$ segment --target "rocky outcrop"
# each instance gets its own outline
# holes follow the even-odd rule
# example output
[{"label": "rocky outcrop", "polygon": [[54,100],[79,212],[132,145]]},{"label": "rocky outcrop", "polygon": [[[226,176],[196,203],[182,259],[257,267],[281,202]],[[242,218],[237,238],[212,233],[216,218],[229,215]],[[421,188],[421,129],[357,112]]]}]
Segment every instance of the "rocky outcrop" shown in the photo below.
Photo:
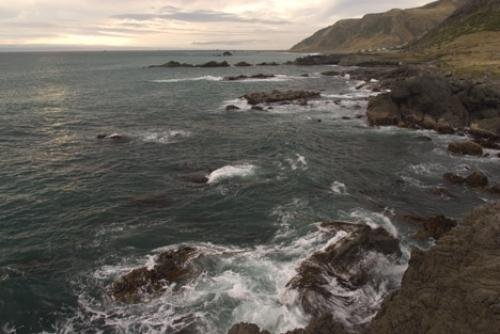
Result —
[{"label": "rocky outcrop", "polygon": [[225,111],[235,111],[240,110],[240,108],[234,105],[229,105],[225,107]]},{"label": "rocky outcrop", "polygon": [[433,238],[437,241],[439,239],[451,230],[457,225],[456,221],[449,219],[442,215],[437,215],[429,217],[425,217],[414,215],[403,215],[402,219],[416,224],[420,229],[415,236],[417,239],[421,239]]},{"label": "rocky outcrop", "polygon": [[239,67],[248,67],[252,66],[252,64],[242,61],[243,62],[239,62],[234,65],[234,66]]},{"label": "rocky outcrop", "polygon": [[248,323],[240,323],[232,326],[232,327],[228,332],[228,334],[270,334],[268,331],[264,330],[261,331],[259,327],[257,325]]},{"label": "rocky outcrop", "polygon": [[250,79],[254,79],[263,80],[276,77],[272,74],[258,74],[254,75],[246,76],[248,75],[229,76],[224,78],[225,81],[238,81]]},{"label": "rocky outcrop", "polygon": [[483,151],[481,145],[471,141],[464,141],[460,142],[453,142],[448,145],[448,151],[454,154],[461,155],[483,156]]},{"label": "rocky outcrop", "polygon": [[273,103],[287,101],[301,100],[313,98],[318,98],[322,95],[316,91],[292,91],[294,90],[284,91],[275,90],[271,92],[259,92],[247,94],[242,97],[247,100],[249,104],[254,105],[265,103]]},{"label": "rocky outcrop", "polygon": [[181,285],[196,275],[197,271],[190,261],[199,255],[196,249],[189,247],[184,247],[177,250],[173,250],[162,253],[157,258],[155,266],[151,269],[144,267],[136,269],[125,275],[113,283],[111,287],[111,295],[116,300],[127,303],[136,303],[140,302],[144,294],[152,294],[156,292],[161,292],[165,285],[173,285],[171,284]]},{"label": "rocky outcrop", "polygon": [[229,51],[224,51],[226,52],[223,52],[222,56],[233,56],[233,53]]},{"label": "rocky outcrop", "polygon": [[414,250],[407,271],[404,276],[401,289],[385,301],[383,307],[371,324],[367,334],[379,334],[406,333],[410,334],[433,333],[474,333],[488,334],[498,333],[500,324],[500,203],[477,208],[464,220],[463,224],[441,238],[429,252]]},{"label": "rocky outcrop", "polygon": [[196,65],[196,67],[207,68],[225,67],[230,67],[230,65],[229,63],[225,61],[219,62],[213,61],[211,61],[200,65]]},{"label": "rocky outcrop", "polygon": [[371,98],[368,108],[368,122],[373,125],[396,125],[402,127],[433,129],[441,133],[452,133],[457,129],[463,130],[476,138],[489,138],[490,144],[500,140],[500,93],[492,89],[487,83],[458,80],[441,75],[431,68],[410,66],[403,66],[392,72],[383,73],[380,78],[384,87],[388,88],[391,92]]},{"label": "rocky outcrop", "polygon": [[297,270],[297,274],[286,286],[292,289],[296,289],[299,293],[299,300],[305,312],[317,317],[330,312],[328,305],[336,305],[336,303],[352,303],[356,302],[343,295],[337,297],[329,286],[329,282],[334,281],[345,290],[353,291],[369,283],[373,277],[369,273],[377,264],[373,261],[362,261],[368,252],[374,252],[398,258],[401,254],[399,241],[383,229],[379,228],[372,230],[369,226],[337,222],[321,224],[321,228],[334,236],[339,237],[339,241],[314,254],[302,263]]},{"label": "rocky outcrop", "polygon": [[185,63],[181,63],[176,61],[169,61],[169,62],[159,65],[150,65],[149,68],[162,68],[160,67],[166,68],[170,68],[189,67],[194,67],[194,65]]},{"label": "rocky outcrop", "polygon": [[479,171],[475,171],[465,177],[451,173],[447,173],[443,175],[444,180],[452,184],[456,184],[458,185],[465,184],[472,188],[484,188],[488,186],[489,182],[488,177],[483,173]]},{"label": "rocky outcrop", "polygon": [[260,66],[279,66],[280,64],[276,62],[263,62],[256,65]]}]

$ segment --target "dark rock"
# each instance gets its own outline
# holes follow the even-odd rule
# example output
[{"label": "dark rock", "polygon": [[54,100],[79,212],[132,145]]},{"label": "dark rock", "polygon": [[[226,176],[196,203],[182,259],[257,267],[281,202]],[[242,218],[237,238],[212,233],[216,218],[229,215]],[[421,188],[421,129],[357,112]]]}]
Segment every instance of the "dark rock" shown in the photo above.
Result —
[{"label": "dark rock", "polygon": [[177,250],[173,250],[165,252],[159,255],[153,269],[148,269],[144,267],[136,269],[125,275],[113,283],[111,287],[111,293],[114,299],[122,302],[131,303],[137,303],[141,301],[141,293],[151,294],[157,292],[161,292],[165,285],[177,284],[181,285],[186,282],[195,275],[196,271],[190,261],[199,254],[196,249],[189,247],[184,247]]},{"label": "dark rock", "polygon": [[403,279],[401,289],[385,301],[380,311],[370,325],[367,334],[393,334],[406,333],[410,334],[433,333],[474,333],[489,334],[497,333],[500,326],[499,308],[500,294],[500,223],[500,202],[479,208],[470,213],[461,225],[439,239],[434,247],[428,252],[414,250],[407,270]]},{"label": "dark rock", "polygon": [[367,116],[368,120],[370,126],[391,126],[400,124],[401,120],[401,116],[400,111],[398,105],[394,102],[389,94],[383,94],[372,98],[369,100]]},{"label": "dark rock", "polygon": [[343,116],[342,119],[345,120],[351,120],[351,118],[347,116]]},{"label": "dark rock", "polygon": [[224,80],[229,81],[237,81],[249,79],[266,79],[273,78],[276,76],[272,74],[257,74],[255,75],[248,76],[244,75],[234,76],[225,77]]},{"label": "dark rock", "polygon": [[269,93],[263,92],[251,93],[242,97],[247,100],[249,104],[253,105],[265,103],[286,102],[296,100],[306,99],[311,98],[318,98],[321,96],[319,92],[313,91],[281,91],[275,90]]},{"label": "dark rock", "polygon": [[176,61],[170,61],[166,63],[161,65],[152,65],[148,67],[152,68],[156,68],[160,67],[169,68],[188,67],[194,67],[194,65],[185,63],[181,63]]},{"label": "dark rock", "polygon": [[223,52],[222,56],[233,56],[233,53],[229,51],[224,51],[226,52]]},{"label": "dark rock", "polygon": [[492,194],[499,195],[500,195],[500,184],[495,184],[497,185],[491,186],[492,187],[488,188],[488,192]]},{"label": "dark rock", "polygon": [[193,183],[202,184],[206,184],[208,181],[208,174],[203,172],[196,172],[188,175],[185,178],[189,181]]},{"label": "dark rock", "polygon": [[258,326],[254,324],[244,323],[240,323],[232,326],[232,327],[228,332],[228,334],[271,334],[267,331],[263,329],[262,332]]},{"label": "dark rock", "polygon": [[451,173],[447,173],[443,175],[444,180],[452,184],[461,184],[465,183],[465,178],[455,174]]},{"label": "dark rock", "polygon": [[423,228],[416,234],[416,239],[426,239],[431,237],[437,240],[447,233],[457,225],[456,221],[449,219],[442,215],[437,215],[429,217],[424,217],[413,215],[404,215],[403,219],[410,222],[415,223]]},{"label": "dark rock", "polygon": [[302,74],[301,77],[309,77],[309,74],[305,73],[306,74]]},{"label": "dark rock", "polygon": [[297,329],[292,331],[288,331],[288,332],[284,334],[345,334],[349,333],[343,325],[337,322],[333,319],[332,315],[326,313],[325,315],[318,317],[313,318],[305,329]]},{"label": "dark rock", "polygon": [[198,65],[196,65],[196,67],[207,68],[226,67],[230,67],[230,64],[226,61],[220,62],[212,61],[211,61],[204,64]]},{"label": "dark rock", "polygon": [[255,105],[251,107],[251,110],[256,111],[264,111],[264,108],[260,106],[255,106]]},{"label": "dark rock", "polygon": [[239,62],[234,65],[234,66],[239,67],[248,67],[252,66],[252,65],[246,62],[242,61],[243,62]]},{"label": "dark rock", "polygon": [[234,105],[229,105],[225,107],[225,110],[228,111],[235,111],[240,110],[240,108]]},{"label": "dark rock", "polygon": [[320,316],[330,311],[324,306],[340,302],[349,303],[346,296],[337,296],[328,287],[328,282],[334,280],[341,286],[348,290],[355,290],[367,284],[371,278],[369,272],[374,269],[375,263],[366,263],[362,261],[367,252],[376,252],[390,256],[398,257],[401,255],[399,241],[391,236],[381,228],[373,230],[367,226],[336,222],[331,223],[322,223],[321,228],[334,236],[342,231],[347,235],[334,244],[321,251],[315,253],[303,262],[297,270],[297,274],[286,286],[299,291],[299,299],[304,310],[314,316]]},{"label": "dark rock", "polygon": [[107,136],[107,134],[98,134],[96,138],[99,139],[105,139]]},{"label": "dark rock", "polygon": [[343,57],[343,55],[310,55],[312,56],[307,56],[299,58],[298,58],[293,62],[291,62],[291,64],[304,66],[319,65],[338,65]]},{"label": "dark rock", "polygon": [[417,141],[428,142],[432,142],[432,138],[427,136],[420,136],[416,138]]},{"label": "dark rock", "polygon": [[448,151],[455,154],[462,155],[482,156],[483,152],[482,147],[478,144],[471,141],[465,141],[461,142],[454,142],[450,143],[448,147]]},{"label": "dark rock", "polygon": [[483,188],[487,186],[488,184],[488,180],[487,176],[483,173],[478,171],[476,171],[471,174],[465,178],[465,183],[469,186],[473,188]]},{"label": "dark rock", "polygon": [[274,62],[265,62],[257,64],[259,66],[278,66],[281,64]]},{"label": "dark rock", "polygon": [[487,149],[491,149],[500,150],[500,144],[496,143],[495,140],[491,139],[479,138],[478,139],[474,139],[474,142],[482,147]]}]

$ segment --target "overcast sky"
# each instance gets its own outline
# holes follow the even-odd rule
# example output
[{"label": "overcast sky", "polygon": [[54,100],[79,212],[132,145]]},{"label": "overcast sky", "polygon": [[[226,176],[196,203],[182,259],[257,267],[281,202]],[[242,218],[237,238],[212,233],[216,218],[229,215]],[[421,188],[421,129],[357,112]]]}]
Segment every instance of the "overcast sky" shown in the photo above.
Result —
[{"label": "overcast sky", "polygon": [[0,49],[9,46],[24,47],[36,45],[40,47],[47,46],[97,48],[103,47],[177,49],[287,49],[320,28],[327,26],[342,18],[357,17],[367,13],[387,10],[393,8],[405,8],[421,5],[429,1],[423,0],[0,0]]}]

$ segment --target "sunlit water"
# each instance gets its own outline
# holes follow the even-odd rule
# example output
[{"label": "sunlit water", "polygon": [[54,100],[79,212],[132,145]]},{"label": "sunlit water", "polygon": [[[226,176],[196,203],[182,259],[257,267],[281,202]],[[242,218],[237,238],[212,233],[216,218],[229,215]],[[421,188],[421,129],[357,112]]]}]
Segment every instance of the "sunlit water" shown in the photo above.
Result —
[{"label": "sunlit water", "polygon": [[[315,226],[318,221],[343,220],[383,227],[403,240],[403,247],[413,244],[410,227],[390,220],[390,212],[437,213],[460,219],[469,208],[491,199],[486,194],[453,187],[454,199],[433,196],[432,187],[441,185],[444,172],[480,168],[494,180],[499,158],[461,158],[448,156],[446,145],[454,136],[439,136],[431,132],[368,128],[365,120],[354,117],[365,113],[367,91],[356,91],[357,82],[341,77],[321,77],[331,66],[301,67],[295,66],[199,69],[149,69],[145,66],[173,60],[197,64],[212,60],[222,61],[216,52],[111,52],[107,53],[56,53],[0,54],[0,329],[5,332],[79,332],[224,333],[234,322],[251,321],[275,333],[303,326],[309,319],[297,302],[296,292],[285,287],[303,258],[337,240],[329,240]],[[113,280],[132,269],[151,263],[159,251],[187,244],[200,248],[204,254],[202,275],[181,290],[167,290],[162,296],[134,305],[120,304],[109,297],[107,289]],[[348,324],[367,322],[388,291],[396,288],[405,268],[405,258],[396,264],[377,258],[382,285],[353,292],[359,303],[353,307],[331,309],[336,318]],[[252,111],[239,97],[249,92],[276,89],[321,89],[323,97],[307,106],[284,105],[267,112]],[[296,58],[295,53],[239,52],[228,62],[283,62]],[[265,81],[224,82],[224,75],[271,73],[278,76]],[[164,195],[168,203],[151,207],[137,204],[133,199]],[[117,133],[129,136],[130,140],[117,143],[95,139],[101,133]],[[190,182],[188,175],[205,171],[209,181],[206,186]],[[243,108],[235,113],[223,110],[228,103]],[[433,138],[432,142],[420,140],[423,135]]]}]

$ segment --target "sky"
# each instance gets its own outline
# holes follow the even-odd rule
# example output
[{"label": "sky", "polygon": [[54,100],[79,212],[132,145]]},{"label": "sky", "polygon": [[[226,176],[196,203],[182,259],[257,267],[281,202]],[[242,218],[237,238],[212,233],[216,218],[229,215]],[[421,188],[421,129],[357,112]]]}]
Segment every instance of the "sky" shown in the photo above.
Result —
[{"label": "sky", "polygon": [[367,13],[383,11],[393,8],[406,8],[422,5],[429,1],[423,0],[0,0],[0,50],[11,49],[165,49],[240,49],[281,50],[289,48],[317,30],[332,24],[341,18],[359,17]]}]

